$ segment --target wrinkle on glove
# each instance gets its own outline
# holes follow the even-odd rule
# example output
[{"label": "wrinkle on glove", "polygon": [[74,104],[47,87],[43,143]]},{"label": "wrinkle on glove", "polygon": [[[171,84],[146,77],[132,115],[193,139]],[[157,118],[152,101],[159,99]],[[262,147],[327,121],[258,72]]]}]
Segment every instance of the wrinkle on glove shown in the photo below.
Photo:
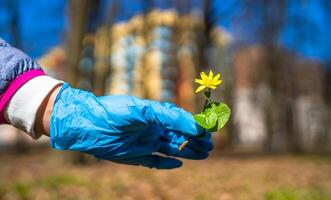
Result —
[{"label": "wrinkle on glove", "polygon": [[[68,84],[64,84],[56,97],[51,118],[50,129],[51,144],[54,149],[79,151],[93,155],[98,158],[124,164],[139,165],[152,168],[163,169],[170,169],[180,167],[183,163],[174,157],[178,157],[198,160],[207,158],[213,147],[210,137],[210,133],[206,133],[203,137],[197,137],[205,133],[203,129],[196,124],[191,114],[173,104],[141,99],[131,96],[109,96],[97,97],[91,93],[81,90],[71,88]],[[181,152],[178,151],[178,146],[189,137],[194,137],[187,147]]]}]

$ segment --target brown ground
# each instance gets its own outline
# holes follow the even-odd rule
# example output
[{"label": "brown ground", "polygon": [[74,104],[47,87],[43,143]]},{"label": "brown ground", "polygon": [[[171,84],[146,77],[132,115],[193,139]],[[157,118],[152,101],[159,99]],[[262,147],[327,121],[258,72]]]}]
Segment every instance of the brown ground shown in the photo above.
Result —
[{"label": "brown ground", "polygon": [[83,166],[69,164],[63,160],[63,153],[47,152],[40,155],[36,153],[25,155],[0,155],[0,199],[39,199],[43,200],[52,199],[154,199],[214,199],[227,200],[238,199],[253,200],[257,199],[276,200],[295,200],[299,199],[324,200],[331,199],[331,159],[325,157],[309,156],[254,156],[213,156],[205,161],[186,161],[182,168],[169,171],[161,171],[115,164],[108,162],[97,162]]}]

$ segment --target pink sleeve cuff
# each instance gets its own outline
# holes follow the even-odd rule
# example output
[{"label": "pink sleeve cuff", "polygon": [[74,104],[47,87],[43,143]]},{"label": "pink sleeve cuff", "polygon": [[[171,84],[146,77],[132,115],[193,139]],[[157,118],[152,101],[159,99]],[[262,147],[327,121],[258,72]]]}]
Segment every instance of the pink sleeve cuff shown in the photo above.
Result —
[{"label": "pink sleeve cuff", "polygon": [[17,90],[27,82],[32,79],[39,76],[45,75],[45,73],[41,70],[32,70],[28,71],[19,76],[11,82],[4,92],[1,94],[0,99],[0,124],[8,123],[5,118],[4,116],[5,108],[8,103]]}]

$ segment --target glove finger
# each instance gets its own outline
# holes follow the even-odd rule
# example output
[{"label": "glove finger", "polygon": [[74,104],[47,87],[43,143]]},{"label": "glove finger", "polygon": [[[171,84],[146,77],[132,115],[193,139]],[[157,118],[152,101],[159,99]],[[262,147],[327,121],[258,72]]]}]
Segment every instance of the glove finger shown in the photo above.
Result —
[{"label": "glove finger", "polygon": [[114,162],[132,165],[137,165],[151,168],[162,169],[171,169],[178,168],[182,166],[182,161],[179,160],[174,158],[169,157],[165,157],[158,155],[146,155],[148,156],[143,156],[132,158],[127,159],[123,160],[118,160]]},{"label": "glove finger", "polygon": [[198,137],[195,137],[191,139],[187,145],[190,147],[200,151],[209,151],[213,150],[214,145],[213,144],[211,140],[211,135],[210,133],[206,133],[202,138]]},{"label": "glove finger", "polygon": [[178,150],[178,149],[180,145],[174,143],[170,143],[166,141],[161,141],[161,144],[159,148],[158,152],[171,156],[179,157],[188,159],[197,160],[201,160],[206,159],[209,155],[210,154],[206,151],[202,152],[188,146],[187,146],[181,151]]},{"label": "glove finger", "polygon": [[201,135],[196,138],[202,139],[209,140],[212,138],[212,134],[210,132],[204,131],[204,134]]},{"label": "glove finger", "polygon": [[203,134],[204,130],[197,124],[193,118],[192,114],[188,112],[183,109],[176,106],[174,104],[168,103],[151,102],[151,106],[150,107],[151,111],[149,116],[151,121],[157,124],[164,129],[176,131],[182,134],[191,136],[195,136]]},{"label": "glove finger", "polygon": [[[189,140],[188,146],[198,151],[205,152],[211,151],[213,148],[213,144],[211,140],[211,134],[207,132],[204,135],[196,137],[191,137],[190,142]],[[174,144],[178,145],[180,146],[184,141],[188,139],[189,138],[185,137],[182,135],[172,131],[167,131],[169,132],[165,132],[162,136],[162,139]]]}]

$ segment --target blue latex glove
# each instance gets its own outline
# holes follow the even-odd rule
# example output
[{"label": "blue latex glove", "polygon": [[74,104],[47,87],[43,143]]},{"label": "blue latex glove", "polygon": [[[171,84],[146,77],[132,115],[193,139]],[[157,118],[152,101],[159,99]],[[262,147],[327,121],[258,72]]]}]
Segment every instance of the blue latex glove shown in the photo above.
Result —
[{"label": "blue latex glove", "polygon": [[[93,155],[98,158],[131,165],[140,165],[152,168],[163,169],[168,169],[180,167],[183,162],[173,157],[179,157],[198,160],[207,158],[213,147],[210,137],[210,133],[205,133],[195,122],[191,114],[177,107],[173,104],[140,99],[130,96],[109,96],[97,97],[88,92],[71,88],[68,84],[64,84],[56,98],[53,109],[50,126],[51,131],[50,134],[52,147],[59,150],[70,150],[79,151]],[[189,137],[194,137],[182,151],[178,151],[178,147]],[[203,136],[196,137],[203,134]]]}]

